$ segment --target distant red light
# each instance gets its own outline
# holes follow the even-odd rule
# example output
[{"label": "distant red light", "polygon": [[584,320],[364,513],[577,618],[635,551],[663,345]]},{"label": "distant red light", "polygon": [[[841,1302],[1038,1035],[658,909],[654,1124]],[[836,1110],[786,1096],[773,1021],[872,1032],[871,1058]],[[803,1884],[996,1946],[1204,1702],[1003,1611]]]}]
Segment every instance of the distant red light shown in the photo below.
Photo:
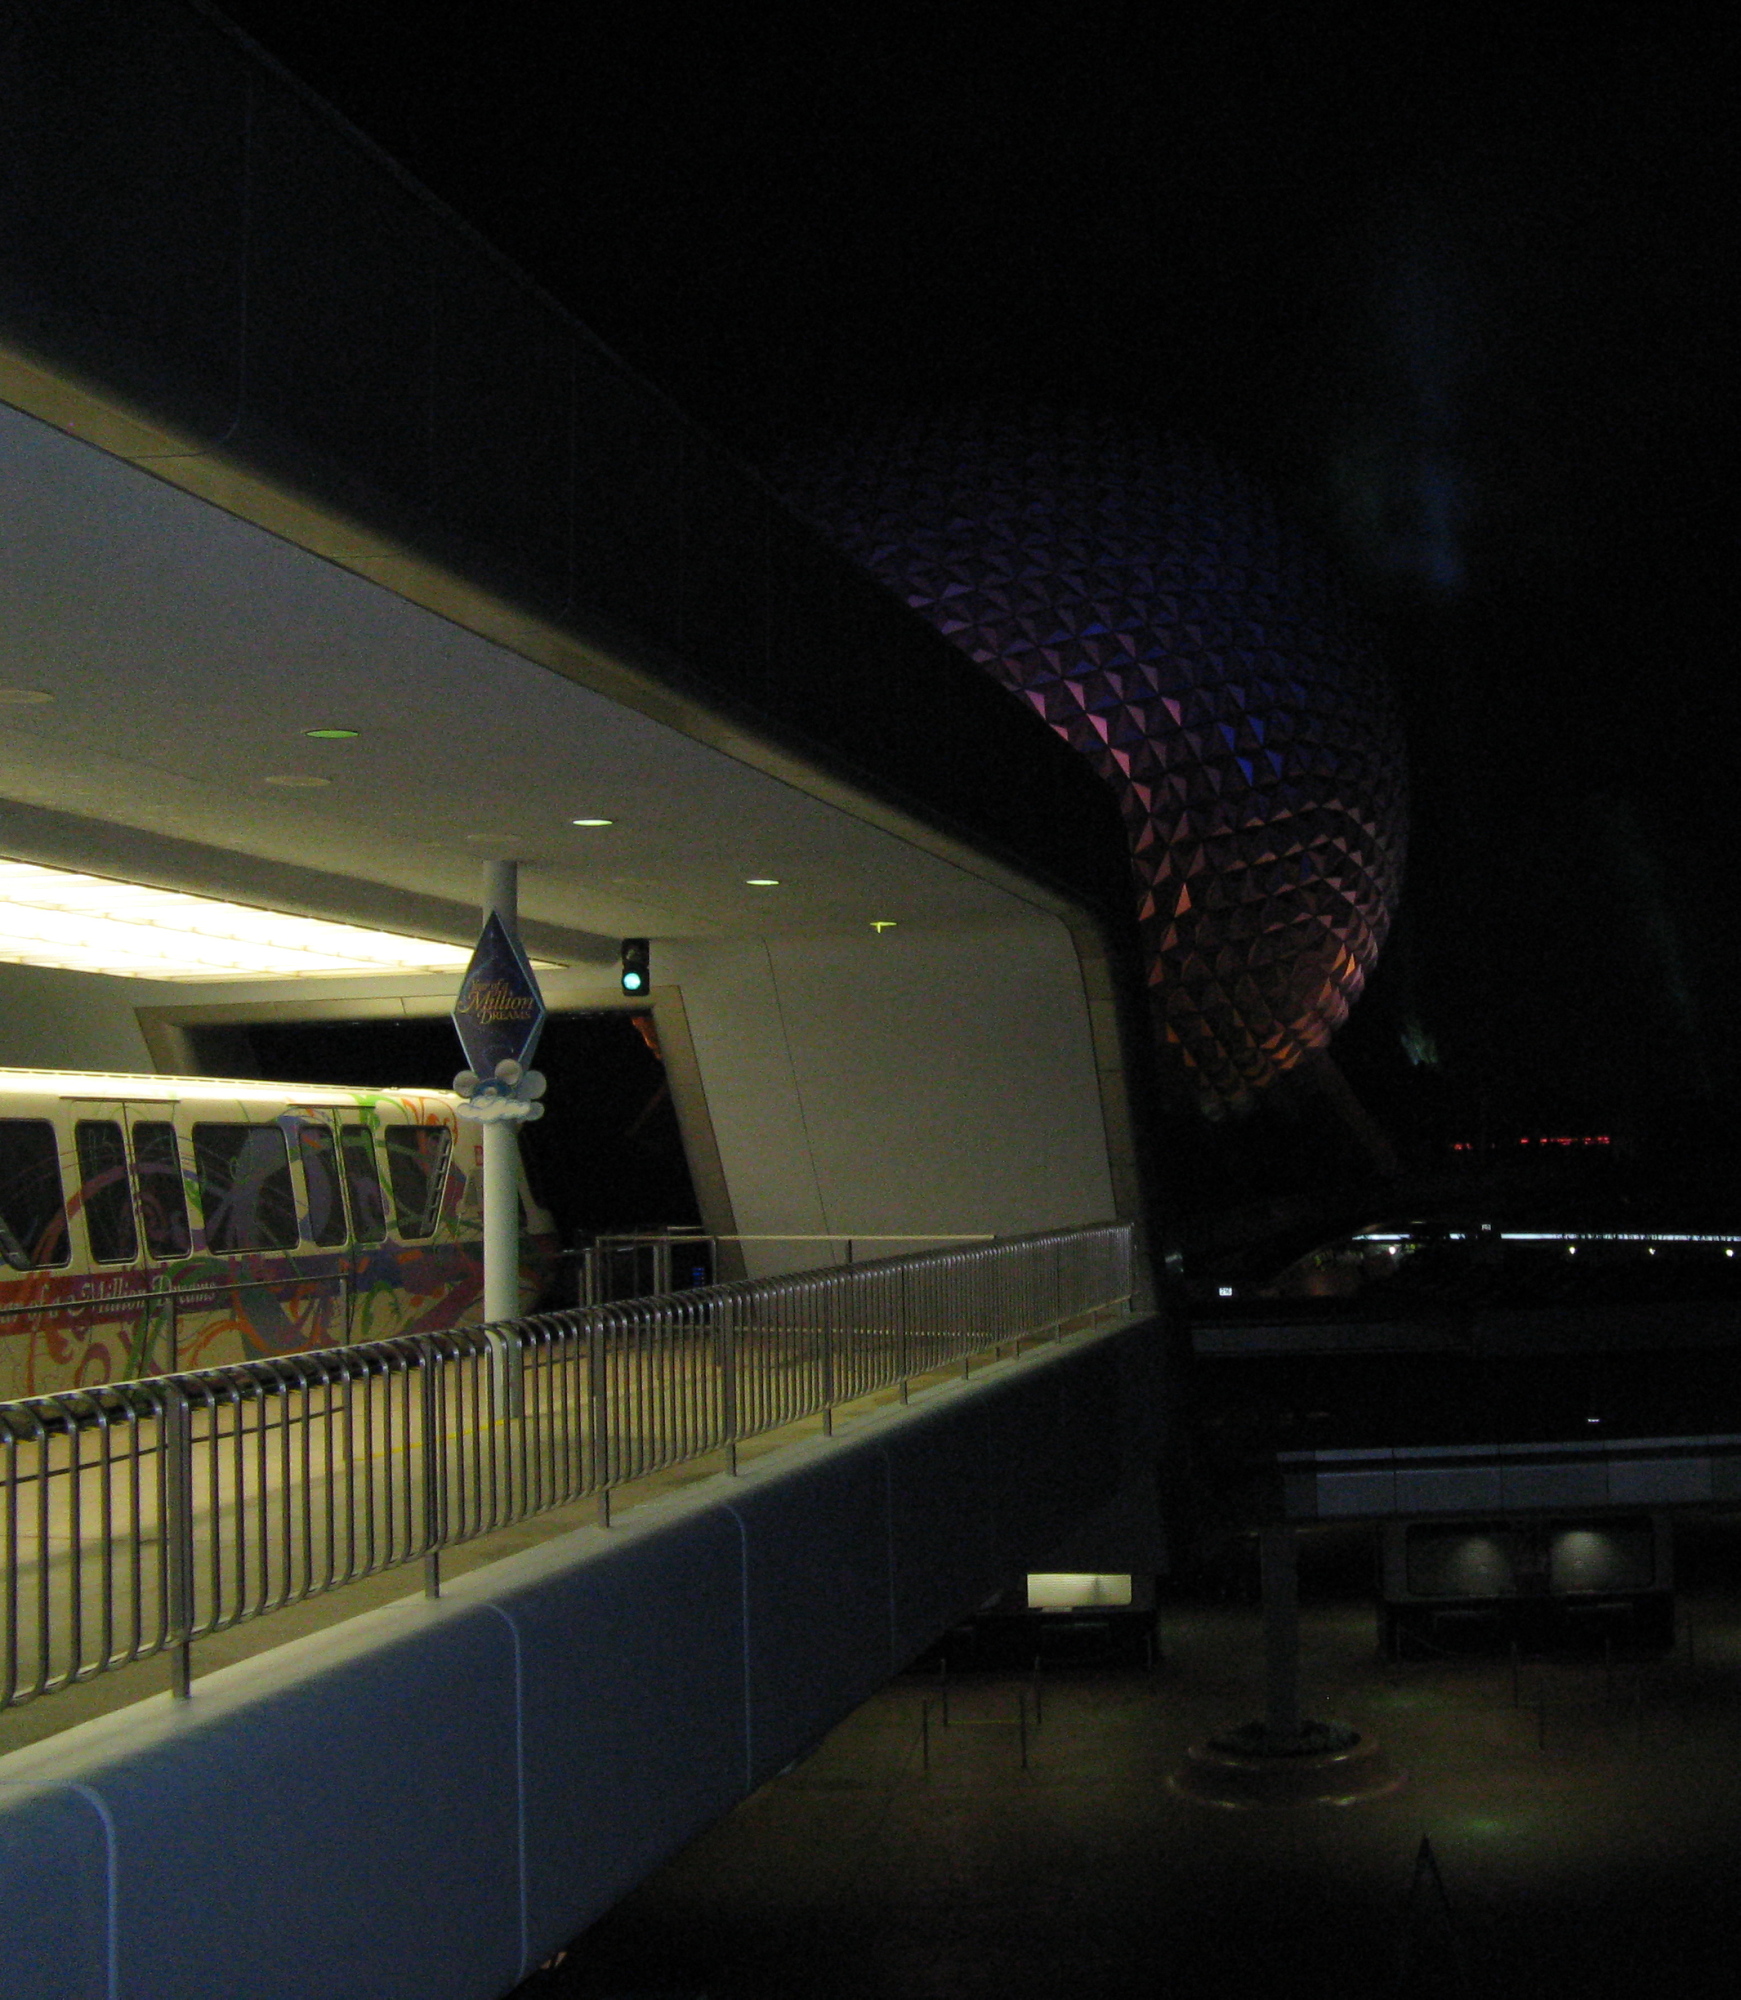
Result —
[{"label": "distant red light", "polygon": [[1606,1146],[1612,1143],[1608,1134],[1596,1135],[1546,1135],[1520,1136],[1516,1142],[1520,1147],[1528,1145],[1570,1147]]},{"label": "distant red light", "polygon": [[[1538,1146],[1576,1147],[1609,1146],[1612,1142],[1609,1134],[1590,1135],[1520,1135],[1515,1142],[1519,1147],[1534,1144]],[[1474,1150],[1473,1141],[1451,1141],[1448,1148],[1454,1153],[1468,1153]]]}]

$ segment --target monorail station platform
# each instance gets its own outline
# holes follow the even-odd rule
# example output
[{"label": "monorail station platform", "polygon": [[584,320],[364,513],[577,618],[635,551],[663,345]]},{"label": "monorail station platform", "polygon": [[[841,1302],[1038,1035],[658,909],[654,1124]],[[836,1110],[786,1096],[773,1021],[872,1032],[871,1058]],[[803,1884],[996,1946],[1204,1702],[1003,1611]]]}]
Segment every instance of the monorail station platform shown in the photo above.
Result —
[{"label": "monorail station platform", "polygon": [[[901,1677],[575,1942],[562,1965],[521,1988],[525,2000],[701,2000],[1050,2000],[1068,1991],[1126,2000],[1172,1995],[1344,2000],[1350,1995],[1614,2000],[1645,1992],[1727,2000],[1741,1953],[1733,1858],[1741,1838],[1741,1592],[1741,1523],[1726,1517],[1686,1526],[1681,1629],[1672,1652],[1607,1670],[1599,1658],[1524,1663],[1517,1695],[1504,1657],[1388,1662],[1375,1649],[1367,1530],[1313,1530],[1303,1552],[1304,1673],[1311,1707],[1377,1731],[1407,1782],[1393,1794],[1352,1805],[1234,1812],[1185,1799],[1168,1785],[1190,1745],[1259,1704],[1262,1646],[1256,1605],[1184,1598],[1163,1607],[1158,1666],[1060,1669],[1043,1677],[1037,1725],[1030,1677],[957,1678],[945,1731],[934,1674]],[[1025,1766],[1017,1705],[1028,1700]]]},{"label": "monorail station platform", "polygon": [[[199,1075],[209,1038],[329,1023],[446,1022],[492,880],[513,870],[516,926],[552,1014],[641,1016],[658,1046],[699,1220],[712,1237],[750,1244],[736,1277],[804,1267],[803,1238],[1000,1235],[1140,1214],[1149,1041],[1124,829],[1106,786],[1044,723],[841,555],[565,313],[212,12],[174,0],[30,1],[7,43],[11,95],[34,108],[0,138],[12,203],[0,269],[0,1066],[77,1075]],[[102,1279],[162,1277],[143,1257],[110,1255]],[[59,1379],[18,1373],[12,1395],[82,1380],[72,1355]],[[622,944],[645,946],[644,987],[622,986]]]},{"label": "monorail station platform", "polygon": [[[203,1636],[190,1648],[189,1667],[196,1680],[425,1592],[423,1566],[403,1562],[344,1582]],[[37,1615],[45,1608],[56,1678],[65,1673],[64,1636],[75,1625],[67,1561],[73,1534],[63,1450],[57,1452],[49,1502],[49,1538],[54,1554],[46,1597],[40,1595],[35,1564],[0,1567],[0,1612],[14,1635],[6,1655],[19,1685],[28,1689],[39,1661]],[[167,1692],[172,1682],[169,1654],[154,1653],[0,1710],[0,1757]],[[558,1538],[596,1528],[602,1516],[598,1494],[590,1492],[447,1545],[438,1558],[444,1585]],[[264,1489],[251,1495],[260,1517],[282,1522],[287,1488],[291,1514],[316,1523],[315,1539],[336,1547],[371,1518],[382,1529],[379,1485],[364,1498],[330,1476],[297,1477],[271,1465]],[[900,1392],[892,1387],[845,1399],[827,1412],[800,1416],[738,1441],[731,1456],[740,1474],[831,1435],[850,1442],[856,1429],[894,1405]],[[614,1484],[605,1514],[620,1526],[639,1508],[707,1488],[717,1499],[729,1500],[733,1483],[722,1475],[726,1455],[715,1449]],[[962,1379],[959,1365],[915,1373],[900,1399],[921,1412],[935,1393]],[[0,1488],[26,1521],[36,1512],[34,1480]],[[484,1455],[503,1459],[518,1443],[511,1420],[495,1425]],[[87,1474],[81,1511],[85,1527],[102,1512],[102,1495]],[[195,1482],[195,1527],[202,1540],[212,1536],[211,1508]],[[87,1570],[83,1578],[86,1622],[99,1612],[101,1575],[94,1582]],[[378,1469],[404,1455],[376,1436],[370,1452]],[[219,1487],[222,1509],[232,1515],[239,1504],[234,1481],[226,1476]],[[156,1522],[151,1520],[140,1550],[147,1568],[157,1555]],[[979,1373],[997,1369],[998,1354],[980,1356]],[[146,1439],[147,1477],[158,1442]],[[409,1470],[414,1482],[421,1467],[414,1449]]]},{"label": "monorail station platform", "polygon": [[[1153,1308],[1153,1044],[1124,829],[1113,794],[1049,726],[866,574],[214,10],[174,0],[24,0],[9,13],[0,264],[0,1067],[26,1077],[0,1193],[8,1464],[0,1985],[10,1994],[487,2000],[790,1758],[947,1626],[1127,1498],[1152,1559],[1086,1559],[1080,1569],[1157,1569]],[[898,1311],[816,1318],[761,1346],[757,1412],[730,1311],[711,1329],[704,1453],[839,1407],[842,1428],[667,1483],[607,1528],[604,1405],[632,1450],[652,1403],[680,1430],[696,1410],[630,1341],[573,1349],[531,1463],[543,1517],[523,1523],[509,1404],[454,1440],[431,1386],[494,1366],[452,1317],[382,1328],[352,1309],[383,1240],[408,1298],[431,1232],[321,1205],[323,1140],[278,1135],[292,1102],[208,1116],[180,1154],[128,1100],[128,1077],[191,1100],[219,1042],[331,1024],[446,1021],[486,908],[522,945],[553,1016],[613,1015],[658,1056],[701,1230],[742,1253],[727,1283],[777,1288],[867,1237],[997,1244],[971,1341],[902,1292]],[[269,1151],[275,1252],[331,1255],[321,1329],[256,1339],[219,1390],[178,1318],[265,1278],[223,1213]],[[1083,1298],[1113,1325],[1052,1312],[1020,1246],[1101,1232],[1121,1281]],[[391,1334],[399,1444],[378,1454],[365,1395],[297,1376],[305,1352],[377,1353]],[[117,1367],[96,1322],[138,1299],[164,1308],[169,1333]],[[841,1335],[878,1363],[858,1386],[922,1391],[846,1422]],[[186,1229],[120,1226],[157,1180],[188,1188]],[[1057,1350],[977,1359],[1015,1313]],[[920,1383],[927,1340],[975,1379]],[[448,1532],[479,1495],[492,1533]],[[296,1478],[258,1468],[301,1441]]]},{"label": "monorail station platform", "polygon": [[[1024,1350],[838,1428],[633,1508],[616,1524],[572,1531],[444,1582],[438,1598],[395,1602],[193,1680],[187,1699],[156,1696],[25,1747],[0,1761],[0,1893],[14,1974],[38,2000],[93,1991],[180,1994],[477,1996],[502,1994],[690,1837],[802,1753],[879,1684],[1035,1559],[1133,1501],[1152,1512],[1153,1341],[1147,1320],[1112,1311]],[[272,1854],[273,1923],[258,1927],[259,1855]]]}]

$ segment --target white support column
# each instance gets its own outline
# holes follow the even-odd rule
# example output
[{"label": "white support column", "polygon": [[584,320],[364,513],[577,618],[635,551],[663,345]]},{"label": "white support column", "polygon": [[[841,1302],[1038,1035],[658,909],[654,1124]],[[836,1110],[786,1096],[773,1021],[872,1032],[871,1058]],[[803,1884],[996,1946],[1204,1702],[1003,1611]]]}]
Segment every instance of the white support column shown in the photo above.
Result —
[{"label": "white support column", "polygon": [[[486,1323],[516,1319],[520,1310],[520,1231],[517,1121],[497,1118],[482,1122],[484,1277],[483,1315]],[[485,922],[495,913],[511,938],[517,939],[517,862],[510,860],[487,863],[482,915]],[[496,1367],[504,1412],[517,1415],[523,1405],[517,1371],[510,1371],[507,1347],[497,1344]]]},{"label": "white support column", "polygon": [[497,1119],[483,1123],[484,1300],[482,1309],[486,1323],[509,1320],[519,1317],[519,1266],[518,1157],[517,1126],[509,1120]]},{"label": "white support column", "polygon": [[499,916],[504,927],[513,938],[518,939],[517,896],[517,860],[487,862],[482,913],[485,922],[492,913]]}]

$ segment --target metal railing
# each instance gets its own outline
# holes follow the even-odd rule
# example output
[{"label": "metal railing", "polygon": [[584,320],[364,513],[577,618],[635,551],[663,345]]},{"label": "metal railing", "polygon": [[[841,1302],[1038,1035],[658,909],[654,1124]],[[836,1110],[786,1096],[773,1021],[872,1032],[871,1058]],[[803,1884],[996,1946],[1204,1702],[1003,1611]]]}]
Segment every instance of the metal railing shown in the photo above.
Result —
[{"label": "metal railing", "polygon": [[735,1472],[739,1443],[818,1413],[829,1430],[837,1406],[945,1369],[969,1370],[974,1355],[1085,1329],[1128,1311],[1133,1276],[1130,1226],[1110,1224],[555,1313],[503,1324],[340,1347],[0,1404],[0,1708],[19,1705],[165,1651],[176,1693],[187,1693],[192,1642],[401,1564],[424,1563],[426,1592],[439,1594],[439,1552],[548,1509],[596,1494],[603,1522],[615,1487],[716,1451]]},{"label": "metal railing", "polygon": [[991,1233],[938,1232],[898,1235],[859,1232],[720,1234],[681,1227],[600,1234],[563,1257],[575,1266],[576,1303],[587,1306],[709,1285],[719,1279],[719,1246],[825,1244],[844,1252],[832,1261],[854,1264],[860,1252],[875,1257],[995,1241]]}]

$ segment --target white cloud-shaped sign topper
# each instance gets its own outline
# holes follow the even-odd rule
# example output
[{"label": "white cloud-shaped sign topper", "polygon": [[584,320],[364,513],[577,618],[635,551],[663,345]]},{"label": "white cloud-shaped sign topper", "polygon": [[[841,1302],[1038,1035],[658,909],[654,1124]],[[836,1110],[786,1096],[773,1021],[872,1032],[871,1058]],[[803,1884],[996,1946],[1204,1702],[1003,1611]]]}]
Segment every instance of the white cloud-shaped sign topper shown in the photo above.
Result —
[{"label": "white cloud-shaped sign topper", "polygon": [[546,1108],[542,1101],[548,1081],[541,1072],[527,1069],[509,1058],[497,1063],[493,1076],[484,1080],[468,1069],[455,1076],[453,1088],[462,1100],[457,1112],[460,1117],[482,1121],[530,1122],[543,1116]]}]

